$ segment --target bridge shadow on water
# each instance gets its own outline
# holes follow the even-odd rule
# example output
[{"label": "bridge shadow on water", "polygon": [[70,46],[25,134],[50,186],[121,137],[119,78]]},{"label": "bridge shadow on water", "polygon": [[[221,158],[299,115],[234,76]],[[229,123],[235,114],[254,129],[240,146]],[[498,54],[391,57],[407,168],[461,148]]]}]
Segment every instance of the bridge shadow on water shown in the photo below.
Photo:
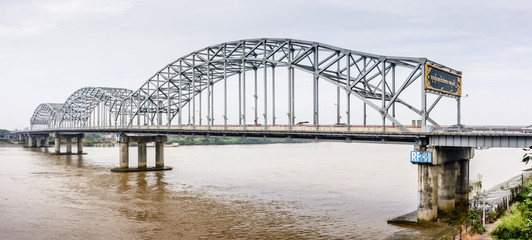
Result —
[{"label": "bridge shadow on water", "polygon": [[118,209],[120,213],[127,218],[145,222],[158,222],[168,218],[165,210],[161,206],[168,204],[171,200],[171,192],[166,188],[167,184],[165,180],[165,172],[136,172],[132,173],[114,173],[117,180],[117,184],[114,191],[120,196],[120,202],[127,203]]}]

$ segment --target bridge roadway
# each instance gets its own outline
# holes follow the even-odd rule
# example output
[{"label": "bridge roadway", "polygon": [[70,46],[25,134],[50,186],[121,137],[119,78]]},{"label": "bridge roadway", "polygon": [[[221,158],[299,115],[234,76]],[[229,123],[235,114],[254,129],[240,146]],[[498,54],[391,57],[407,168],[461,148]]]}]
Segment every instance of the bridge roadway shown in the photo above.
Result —
[{"label": "bridge roadway", "polygon": [[215,136],[238,137],[267,138],[285,138],[322,140],[385,143],[408,144],[427,146],[452,147],[466,147],[489,148],[493,147],[512,148],[522,148],[532,146],[532,133],[522,133],[519,128],[490,128],[482,127],[470,128],[465,131],[450,132],[442,128],[426,133],[421,132],[421,127],[406,126],[410,132],[403,132],[399,127],[389,126],[383,132],[381,126],[352,126],[348,129],[344,126],[326,125],[322,126],[298,125],[294,126],[278,125],[273,126],[249,125],[245,126],[229,125],[195,126],[137,126],[128,128],[114,127],[91,127],[48,129],[41,129],[19,132],[21,134],[73,133],[97,132],[135,134],[157,134]]}]

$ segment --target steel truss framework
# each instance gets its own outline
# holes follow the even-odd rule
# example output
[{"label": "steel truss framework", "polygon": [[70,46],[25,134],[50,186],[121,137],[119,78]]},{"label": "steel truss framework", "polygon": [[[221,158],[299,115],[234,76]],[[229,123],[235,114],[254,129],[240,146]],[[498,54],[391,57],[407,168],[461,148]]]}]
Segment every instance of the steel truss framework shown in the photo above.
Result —
[{"label": "steel truss framework", "polygon": [[98,117],[97,126],[115,126],[120,122],[125,122],[124,115],[121,113],[127,105],[123,104],[123,100],[130,96],[133,91],[128,89],[118,88],[84,87],[74,92],[63,104],[55,103],[47,103],[39,105],[35,111],[30,121],[32,128],[37,127],[52,128],[82,126],[90,126],[96,123],[96,118],[91,121],[90,117],[92,112],[94,118]]},{"label": "steel truss framework", "polygon": [[59,103],[43,103],[38,106],[34,112],[31,118],[30,122],[32,126],[39,125],[49,126],[50,120],[53,116],[57,115],[63,104]]},{"label": "steel truss framework", "polygon": [[[376,55],[336,47],[321,43],[289,39],[252,39],[224,43],[208,47],[191,53],[167,65],[148,80],[136,91],[113,88],[83,88],[72,94],[64,104],[42,104],[36,109],[30,125],[45,125],[49,128],[96,126],[113,126],[130,127],[136,125],[163,125],[163,120],[169,127],[175,119],[180,127],[184,124],[201,125],[201,92],[207,92],[207,126],[214,126],[214,85],[220,82],[223,86],[223,93],[216,93],[224,96],[223,109],[216,111],[223,111],[224,127],[228,126],[227,83],[228,78],[238,76],[239,82],[239,117],[238,124],[246,128],[246,81],[246,71],[254,71],[254,121],[258,120],[257,91],[257,69],[264,68],[264,105],[263,124],[275,125],[275,91],[268,94],[267,79],[275,90],[275,68],[282,67],[287,68],[288,90],[288,127],[294,126],[295,99],[294,95],[295,69],[313,75],[313,125],[319,126],[319,84],[324,81],[336,86],[338,90],[337,114],[340,115],[340,89],[346,92],[347,128],[351,125],[351,115],[350,98],[354,97],[376,111],[381,115],[383,130],[387,119],[404,131],[408,131],[395,117],[395,104],[402,104],[420,116],[424,127],[428,122],[438,127],[438,123],[428,116],[443,96],[456,98],[458,105],[457,119],[460,123],[460,98],[435,92],[439,96],[427,109],[427,90],[420,88],[421,106],[417,107],[403,100],[400,95],[416,81],[425,79],[425,62],[449,71],[460,74],[462,73],[424,58],[397,57]],[[395,71],[399,69],[408,72],[406,78],[398,79]],[[186,105],[188,110],[189,123],[184,123],[182,115]],[[200,108],[199,122],[196,121],[196,106]],[[269,106],[268,97],[273,98]],[[269,107],[272,116],[267,115]],[[271,69],[269,77],[267,69]],[[237,91],[228,93],[234,95]],[[197,98],[200,103],[196,104]]]}]

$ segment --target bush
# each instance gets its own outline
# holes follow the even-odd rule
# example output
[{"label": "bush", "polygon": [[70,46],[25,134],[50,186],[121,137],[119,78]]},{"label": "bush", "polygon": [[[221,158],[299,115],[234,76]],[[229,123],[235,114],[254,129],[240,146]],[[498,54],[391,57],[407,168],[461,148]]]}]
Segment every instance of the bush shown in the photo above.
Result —
[{"label": "bush", "polygon": [[[526,237],[522,236],[522,229],[525,225],[525,223],[521,213],[514,208],[512,208],[510,215],[505,216],[501,218],[501,223],[492,231],[491,236],[495,239],[529,239]],[[525,235],[529,235],[526,232]]]},{"label": "bush", "polygon": [[532,239],[532,200],[530,196],[523,194],[519,194],[519,198],[522,199],[521,203],[516,205],[512,206],[510,210],[510,214],[501,218],[501,223],[492,231],[491,236],[495,239]]},{"label": "bush", "polygon": [[482,223],[480,219],[480,214],[478,211],[471,209],[469,209],[468,214],[468,219],[471,220],[471,228],[470,233],[473,234],[478,233],[482,233],[486,231],[486,230],[482,224]]}]

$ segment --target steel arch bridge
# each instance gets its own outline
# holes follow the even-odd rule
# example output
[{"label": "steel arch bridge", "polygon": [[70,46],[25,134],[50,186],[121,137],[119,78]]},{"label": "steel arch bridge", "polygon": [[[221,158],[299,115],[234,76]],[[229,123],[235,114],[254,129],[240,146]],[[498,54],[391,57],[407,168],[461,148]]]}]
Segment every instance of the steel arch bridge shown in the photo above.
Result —
[{"label": "steel arch bridge", "polygon": [[[316,42],[288,39],[272,39],[268,38],[233,41],[207,47],[191,53],[170,63],[157,72],[135,91],[119,88],[88,87],[77,90],[62,104],[42,104],[37,107],[30,121],[32,129],[96,128],[101,127],[130,128],[149,126],[186,128],[193,127],[220,128],[224,130],[236,126],[242,128],[259,126],[265,130],[280,126],[276,108],[287,108],[285,129],[294,130],[301,126],[295,122],[296,102],[296,70],[309,78],[304,81],[312,97],[312,122],[307,125],[317,131],[323,126],[337,124],[349,131],[356,131],[352,123],[351,101],[357,99],[364,104],[364,125],[366,125],[366,105],[382,118],[381,130],[390,129],[405,132],[414,131],[396,118],[396,104],[401,105],[418,116],[424,126],[428,125],[439,126],[429,115],[443,96],[457,99],[457,119],[460,124],[460,94],[455,95],[434,89],[428,89],[412,83],[418,81],[423,86],[429,65],[459,76],[461,72],[424,58],[384,56],[350,50]],[[320,90],[324,82],[337,89],[337,122],[320,123]],[[407,89],[414,89],[417,99],[421,98],[421,104],[411,102],[405,98]],[[345,106],[345,123],[340,124],[341,104]],[[436,94],[436,98],[429,106],[427,100],[427,93]],[[284,92],[283,100],[278,102],[280,88]],[[258,72],[263,73],[262,82],[258,83]],[[236,117],[230,118],[228,112],[235,112]],[[217,126],[214,120],[219,118],[223,120]],[[283,76],[279,77],[279,69],[283,69]],[[228,98],[233,99],[234,104],[228,103]],[[206,125],[202,120],[205,113]],[[249,72],[254,73],[250,79]],[[341,94],[346,98],[341,100]],[[391,125],[386,124],[387,119]]]}]

